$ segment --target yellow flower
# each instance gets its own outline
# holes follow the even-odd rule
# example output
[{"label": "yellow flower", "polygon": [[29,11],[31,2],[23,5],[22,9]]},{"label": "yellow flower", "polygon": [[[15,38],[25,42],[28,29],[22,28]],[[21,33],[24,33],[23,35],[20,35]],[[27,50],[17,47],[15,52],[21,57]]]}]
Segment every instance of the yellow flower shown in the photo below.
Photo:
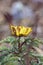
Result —
[{"label": "yellow flower", "polygon": [[11,25],[10,26],[12,33],[12,35],[21,36],[26,36],[32,32],[32,28],[30,27],[19,26],[15,26]]}]

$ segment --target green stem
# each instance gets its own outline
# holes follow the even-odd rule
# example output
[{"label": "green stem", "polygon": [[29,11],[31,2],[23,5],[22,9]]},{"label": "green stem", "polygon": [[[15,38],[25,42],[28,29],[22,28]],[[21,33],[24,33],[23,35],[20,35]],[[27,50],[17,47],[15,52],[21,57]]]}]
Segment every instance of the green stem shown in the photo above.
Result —
[{"label": "green stem", "polygon": [[18,49],[20,53],[22,50],[22,48],[20,42],[20,38],[22,37],[19,37],[18,42]]}]

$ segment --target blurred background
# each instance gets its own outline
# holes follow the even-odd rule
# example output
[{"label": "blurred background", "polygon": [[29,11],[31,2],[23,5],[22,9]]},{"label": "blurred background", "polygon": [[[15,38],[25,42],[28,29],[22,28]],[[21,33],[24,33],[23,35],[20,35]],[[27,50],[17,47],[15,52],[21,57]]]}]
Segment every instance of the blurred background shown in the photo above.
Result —
[{"label": "blurred background", "polygon": [[13,25],[21,25],[34,27],[34,24],[37,23],[37,33],[36,37],[43,38],[43,0],[0,0],[0,40],[5,38],[11,35],[11,32],[9,26],[9,22],[11,21]]}]

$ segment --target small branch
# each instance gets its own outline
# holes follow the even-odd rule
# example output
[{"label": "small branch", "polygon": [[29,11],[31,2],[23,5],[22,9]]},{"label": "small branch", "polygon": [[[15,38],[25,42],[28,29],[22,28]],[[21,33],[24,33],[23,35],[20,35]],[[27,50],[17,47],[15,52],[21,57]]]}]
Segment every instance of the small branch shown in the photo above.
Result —
[{"label": "small branch", "polygon": [[20,46],[20,49],[26,42],[25,40]]},{"label": "small branch", "polygon": [[[2,56],[6,56],[11,53],[14,54],[20,54],[14,51],[13,53],[13,51],[9,51],[8,54],[0,54],[0,58]],[[4,52],[6,50],[4,50],[0,51],[0,52]]]},{"label": "small branch", "polygon": [[[33,29],[32,36],[31,43],[28,47],[27,45],[27,52],[29,53],[31,49],[33,44],[33,40],[34,40],[37,34],[37,30],[38,22],[39,19],[37,15],[36,18]],[[26,65],[31,65],[30,60],[31,62],[30,56],[29,58],[28,53],[25,57]]]}]

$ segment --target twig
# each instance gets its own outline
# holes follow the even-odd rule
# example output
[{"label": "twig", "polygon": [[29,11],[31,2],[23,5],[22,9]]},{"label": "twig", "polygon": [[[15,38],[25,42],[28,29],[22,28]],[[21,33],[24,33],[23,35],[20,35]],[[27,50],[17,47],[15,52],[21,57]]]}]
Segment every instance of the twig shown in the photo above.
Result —
[{"label": "twig", "polygon": [[[14,54],[20,54],[14,51],[8,51],[8,54],[0,54],[0,58],[2,56],[6,56],[11,53]],[[0,51],[0,52],[4,52],[6,50],[4,50]]]},{"label": "twig", "polygon": [[[34,38],[35,38],[37,34],[37,30],[38,22],[39,19],[37,15],[36,17],[36,20],[34,24],[32,35],[31,43],[28,47],[27,45],[27,52],[30,52],[30,50],[32,47]],[[26,63],[26,65],[32,65],[30,63],[31,59],[29,58],[28,53],[25,57]]]}]

